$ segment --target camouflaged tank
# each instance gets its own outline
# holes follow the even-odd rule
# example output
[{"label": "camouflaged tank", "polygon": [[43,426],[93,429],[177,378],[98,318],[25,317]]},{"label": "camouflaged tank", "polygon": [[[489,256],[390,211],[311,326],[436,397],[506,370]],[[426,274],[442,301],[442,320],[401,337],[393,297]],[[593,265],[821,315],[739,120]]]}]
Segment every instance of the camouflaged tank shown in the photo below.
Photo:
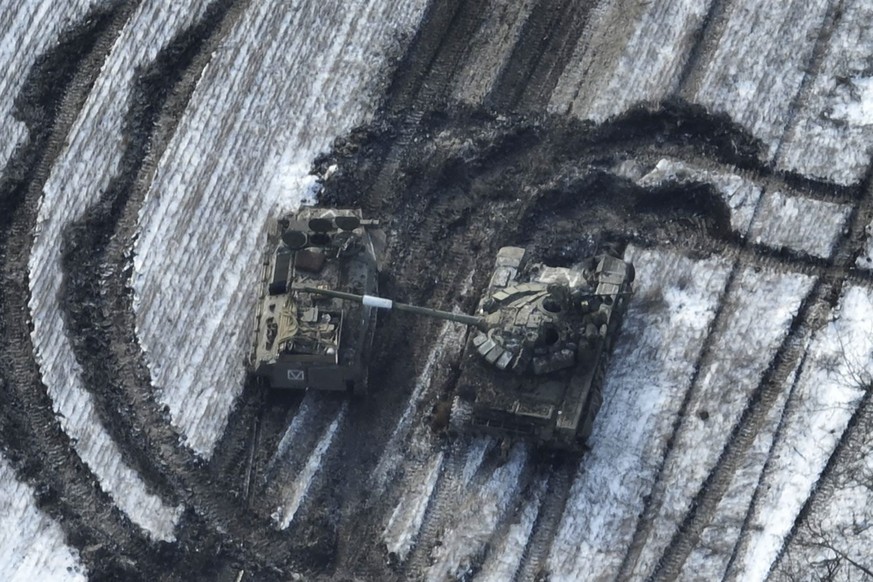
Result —
[{"label": "camouflaged tank", "polygon": [[527,265],[525,248],[503,247],[498,252],[495,269],[475,315],[458,314],[394,302],[383,298],[317,289],[308,291],[379,308],[395,309],[472,325],[463,356],[458,386],[459,401],[453,414],[464,417],[460,425],[503,438],[523,438],[550,449],[576,451],[583,450],[602,400],[602,380],[609,352],[632,288],[634,267],[608,254],[595,256],[570,267],[552,267],[537,263]]},{"label": "camouflaged tank", "polygon": [[632,289],[634,266],[608,254],[598,255],[570,267],[551,267],[539,263],[527,264],[525,249],[505,246],[498,253],[494,272],[476,312],[485,321],[469,337],[458,385],[458,393],[475,429],[500,436],[526,438],[551,449],[581,451],[591,433],[593,422],[602,402],[602,381],[609,353]]},{"label": "camouflaged tank", "polygon": [[279,221],[269,238],[269,253],[264,263],[264,270],[253,338],[253,348],[249,364],[253,374],[274,389],[304,390],[309,389],[359,393],[367,391],[367,365],[375,328],[376,310],[370,306],[354,304],[304,291],[304,287],[326,287],[364,294],[375,294],[378,290],[379,255],[384,247],[384,236],[376,221],[365,220],[358,209],[330,209],[306,207]]}]

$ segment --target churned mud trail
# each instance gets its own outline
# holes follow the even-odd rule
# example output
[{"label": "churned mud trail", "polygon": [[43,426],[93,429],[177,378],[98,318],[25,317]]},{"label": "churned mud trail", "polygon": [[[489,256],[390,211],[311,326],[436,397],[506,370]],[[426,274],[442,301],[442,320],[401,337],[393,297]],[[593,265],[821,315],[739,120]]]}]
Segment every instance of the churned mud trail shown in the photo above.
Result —
[{"label": "churned mud trail", "polygon": [[863,247],[859,245],[873,209],[873,192],[870,187],[873,168],[869,168],[860,189],[863,194],[852,210],[847,223],[848,227],[841,235],[829,259],[832,268],[816,279],[811,290],[802,303],[792,322],[791,326],[741,417],[735,426],[716,466],[693,501],[689,512],[661,558],[652,576],[655,580],[668,580],[675,579],[689,554],[696,544],[703,529],[710,521],[740,462],[754,440],[770,408],[785,388],[784,384],[802,355],[813,332],[825,323],[841,294],[844,285]]},{"label": "churned mud trail", "polygon": [[481,22],[489,2],[472,0],[448,0],[431,2],[410,47],[400,63],[388,90],[384,110],[388,112],[405,114],[432,109],[438,104],[444,106],[453,78],[458,72],[470,48],[470,41]]},{"label": "churned mud trail", "polygon": [[[66,300],[64,306],[87,386],[100,404],[107,426],[112,427],[113,437],[157,491],[192,508],[194,514],[180,524],[178,553],[174,569],[179,575],[218,571],[226,560],[241,565],[247,572],[296,570],[294,544],[286,536],[273,530],[269,519],[250,513],[243,493],[246,463],[230,464],[227,459],[240,459],[232,450],[223,451],[212,468],[181,442],[178,430],[171,424],[168,412],[156,401],[143,351],[137,342],[132,290],[129,286],[133,243],[137,226],[137,215],[157,164],[168,143],[211,55],[249,3],[243,0],[217,0],[207,10],[200,22],[179,34],[146,70],[140,71],[128,118],[129,145],[123,156],[120,175],[112,181],[97,204],[66,230],[64,255]],[[247,451],[251,424],[264,404],[257,394],[249,394],[240,406],[236,427],[244,429],[229,432],[238,439],[227,448]],[[268,423],[270,434],[258,440],[274,443],[285,417],[282,413],[280,421]]]},{"label": "churned mud trail", "polygon": [[508,61],[503,65],[501,73],[493,89],[486,99],[486,103],[499,109],[527,109],[543,111],[565,67],[572,57],[587,24],[591,12],[596,9],[598,2],[575,2],[571,0],[540,0],[534,7],[525,23]]},{"label": "churned mud trail", "polygon": [[[334,153],[319,162],[322,169],[335,164],[346,169],[326,181],[322,203],[362,206],[369,216],[385,217],[393,238],[386,261],[384,295],[443,308],[472,309],[499,245],[518,244],[531,248],[537,256],[560,254],[563,237],[578,238],[579,231],[629,241],[644,235],[647,246],[668,246],[681,239],[691,251],[708,255],[727,253],[734,264],[757,264],[780,271],[816,272],[829,266],[824,261],[780,251],[768,254],[730,232],[728,210],[709,184],[662,186],[654,193],[608,172],[624,156],[703,155],[711,161],[742,165],[759,178],[778,179],[756,159],[752,143],[717,119],[700,119],[693,108],[662,111],[641,113],[596,129],[550,116],[517,122],[475,111],[458,114],[425,114],[411,131],[393,172],[383,173],[388,188],[361,193],[361,173],[371,172],[388,148],[383,140],[402,137],[397,129],[406,122],[398,117],[380,120],[337,145]],[[386,446],[387,437],[408,397],[406,389],[433,347],[434,328],[431,322],[393,313],[379,336],[383,354],[374,367],[374,391],[368,401],[351,407],[349,421],[338,446],[345,452],[344,464],[322,469],[328,474],[369,474]],[[337,574],[385,572],[386,549],[380,541],[384,528],[402,498],[395,482],[376,502],[352,501],[367,497],[368,483],[346,479],[328,507],[342,506],[348,518],[337,525]],[[444,443],[433,437],[432,455],[410,460],[402,468],[409,479],[426,481],[440,452],[439,476],[431,488],[423,487],[425,509],[407,556],[390,572],[401,578],[426,576],[434,549],[442,546],[440,529],[455,501],[452,493],[461,462],[470,451],[463,440]],[[548,552],[574,477],[549,479],[531,536],[517,569],[521,576],[537,575]],[[425,424],[441,389],[428,387],[414,413],[416,423]],[[718,140],[703,138],[710,132],[673,134],[674,129],[689,123],[717,127]],[[502,547],[505,531],[497,528],[490,541]],[[436,365],[447,370],[456,364],[447,357]],[[492,570],[488,559],[470,567]],[[532,481],[546,477],[534,468]],[[609,201],[594,195],[610,191]]]},{"label": "churned mud trail", "polygon": [[36,62],[16,103],[16,116],[26,124],[30,133],[29,141],[18,149],[0,177],[0,203],[3,207],[0,231],[0,328],[0,389],[4,403],[0,415],[0,427],[18,478],[35,486],[39,507],[57,520],[66,533],[68,543],[77,548],[92,577],[148,578],[150,573],[132,566],[154,563],[159,547],[150,543],[142,531],[121,514],[74,449],[56,417],[33,355],[28,317],[28,263],[39,198],[50,171],[115,39],[136,7],[136,3],[127,3],[90,14],[79,26],[63,36],[59,44]]}]

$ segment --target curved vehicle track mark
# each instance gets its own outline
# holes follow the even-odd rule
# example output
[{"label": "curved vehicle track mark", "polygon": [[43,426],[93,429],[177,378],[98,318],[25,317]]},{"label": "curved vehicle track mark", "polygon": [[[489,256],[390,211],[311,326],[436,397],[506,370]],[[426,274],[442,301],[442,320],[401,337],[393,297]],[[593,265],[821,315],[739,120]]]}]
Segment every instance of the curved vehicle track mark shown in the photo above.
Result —
[{"label": "curved vehicle track mark", "polygon": [[784,340],[777,351],[770,366],[737,425],[733,429],[729,440],[715,468],[710,474],[701,490],[692,502],[691,509],[663,555],[651,577],[656,580],[674,580],[703,529],[710,521],[717,505],[730,483],[733,473],[753,441],[770,408],[775,401],[794,365],[803,355],[806,344],[814,331],[822,326],[839,297],[855,258],[862,251],[856,241],[862,237],[867,224],[864,220],[873,210],[873,166],[870,166],[862,188],[864,196],[853,209],[848,222],[849,226],[835,247],[829,262],[838,269],[828,272],[816,280],[809,294],[801,305]]},{"label": "curved vehicle track mark", "polygon": [[[71,277],[72,302],[66,304],[75,336],[86,345],[102,345],[106,351],[79,350],[78,355],[88,373],[86,379],[93,393],[100,394],[108,411],[125,410],[125,420],[116,419],[120,441],[149,468],[153,484],[172,492],[187,503],[203,521],[188,520],[192,531],[179,533],[189,540],[179,559],[180,568],[205,572],[212,566],[201,562],[217,550],[210,545],[217,544],[220,551],[244,563],[250,572],[269,567],[287,568],[294,558],[285,541],[287,537],[272,531],[268,519],[249,514],[237,478],[232,488],[225,485],[224,476],[216,480],[204,463],[187,447],[179,444],[179,434],[171,425],[168,413],[155,399],[144,356],[136,338],[132,291],[128,286],[130,275],[130,251],[137,227],[137,214],[154,170],[212,52],[249,3],[245,1],[220,0],[209,7],[202,21],[179,35],[157,59],[154,68],[141,76],[139,94],[147,96],[139,117],[135,111],[131,123],[153,128],[151,133],[125,154],[125,170],[81,222],[71,228],[70,235],[78,252],[68,253],[68,275],[85,263],[85,278]],[[78,302],[92,303],[98,301],[84,312],[85,317],[70,312]],[[276,436],[264,433],[262,441]]]},{"label": "curved vehicle track mark", "polygon": [[[146,368],[129,369],[143,358],[134,333],[111,333],[123,325],[125,309],[123,284],[129,277],[124,258],[118,255],[130,240],[119,240],[120,221],[135,203],[139,175],[147,155],[160,156],[162,148],[152,149],[153,143],[162,141],[162,132],[172,133],[167,120],[184,109],[199,74],[208,61],[210,38],[216,30],[213,25],[221,20],[233,3],[224,1],[211,5],[200,21],[171,39],[152,63],[135,77],[124,130],[127,146],[121,158],[118,172],[95,203],[79,219],[65,226],[61,251],[63,268],[60,303],[76,359],[82,367],[82,383],[92,395],[102,423],[126,457],[147,482],[165,498],[174,500],[177,496],[166,474],[149,450],[152,439],[142,439],[143,431],[151,437],[155,433],[154,424],[169,424],[169,419],[159,414],[143,419],[142,408],[157,409]],[[127,378],[139,378],[140,382],[133,387]],[[173,430],[172,439],[178,441],[180,436]],[[110,256],[114,250],[117,260],[113,263]],[[155,126],[159,120],[163,123],[160,129]]]},{"label": "curved vehicle track mark", "polygon": [[0,424],[12,463],[19,478],[35,486],[40,507],[59,522],[66,534],[68,543],[77,548],[89,572],[95,576],[134,576],[129,565],[154,560],[155,548],[135,525],[117,510],[95,476],[78,455],[55,415],[52,402],[41,382],[30,339],[28,266],[32,231],[35,224],[39,198],[52,166],[117,36],[136,7],[136,3],[128,3],[103,12],[92,12],[79,27],[63,37],[57,47],[39,59],[31,71],[17,102],[17,115],[29,127],[29,142],[17,151],[4,170],[0,190],[4,210],[0,232],[0,277],[0,332],[1,387],[5,403],[0,414]]},{"label": "curved vehicle track mark", "polygon": [[[370,191],[363,202],[373,215],[391,214],[397,227],[396,239],[412,244],[398,244],[392,251],[397,286],[409,291],[413,302],[436,298],[439,302],[453,297],[459,287],[457,277],[442,281],[424,280],[417,271],[406,268],[425,257],[439,273],[438,265],[450,265],[458,272],[471,262],[471,248],[479,258],[488,256],[491,241],[504,241],[520,235],[503,225],[515,224],[522,233],[540,232],[550,220],[548,212],[563,212],[565,207],[549,210],[546,192],[567,175],[578,177],[578,166],[589,160],[600,160],[588,171],[604,177],[602,166],[611,167],[604,159],[627,156],[653,156],[662,151],[681,158],[684,153],[718,163],[739,163],[740,171],[766,181],[767,186],[780,182],[776,173],[752,157],[742,158],[733,147],[736,142],[715,119],[707,119],[709,130],[725,139],[700,143],[690,134],[672,137],[662,124],[669,125],[671,119],[697,116],[696,109],[668,109],[663,113],[647,114],[638,126],[636,116],[586,132],[559,128],[560,139],[550,135],[546,119],[528,133],[515,127],[512,134],[489,136],[489,149],[454,165],[447,163],[455,154],[451,153],[420,169],[412,161],[427,133],[434,135],[447,131],[442,121],[427,117],[405,135],[412,150],[404,162],[408,176],[393,177],[386,173],[387,183],[408,180],[403,188],[381,198],[382,190]],[[797,252],[769,249],[750,243],[737,236],[706,232],[690,223],[677,226],[679,236],[670,236],[680,244],[689,238],[689,247],[699,252],[727,253],[728,259],[745,265],[749,262],[779,271],[798,271],[813,275],[824,273],[848,275],[845,268]],[[451,191],[460,180],[464,189],[483,182],[493,189],[495,181],[483,179],[485,166],[496,173],[521,164],[528,156],[545,156],[552,162],[547,173],[533,190],[526,181],[518,185],[530,196],[516,197],[490,210],[495,217],[481,215],[478,209],[468,212],[453,206]],[[326,186],[330,204],[344,203],[344,196],[360,197],[356,183],[345,189],[342,182]],[[430,549],[427,534],[422,534],[415,554],[419,569],[426,566]],[[479,229],[492,233],[490,241],[464,240],[465,227],[475,223]],[[452,502],[437,495],[430,500],[427,512],[446,511]],[[413,325],[399,320],[392,324],[392,334],[407,339]],[[621,180],[610,176],[597,183],[597,187],[621,186]],[[379,536],[367,524],[349,530]],[[649,246],[667,244],[656,236],[646,241]],[[841,191],[848,201],[856,198],[849,190]],[[348,572],[350,554],[340,559]],[[529,244],[549,244],[548,237]],[[810,182],[826,193],[827,185]],[[359,539],[363,536],[341,535],[342,539]],[[588,200],[583,198],[571,203],[583,206]],[[633,241],[640,235],[619,235]],[[414,576],[415,566],[402,571]],[[393,505],[380,518],[388,519]],[[500,228],[491,224],[495,218],[501,222]],[[567,174],[569,168],[576,168],[576,174]],[[539,218],[527,220],[528,213]],[[449,227],[460,223],[463,228]],[[394,323],[402,329],[394,330]]]}]

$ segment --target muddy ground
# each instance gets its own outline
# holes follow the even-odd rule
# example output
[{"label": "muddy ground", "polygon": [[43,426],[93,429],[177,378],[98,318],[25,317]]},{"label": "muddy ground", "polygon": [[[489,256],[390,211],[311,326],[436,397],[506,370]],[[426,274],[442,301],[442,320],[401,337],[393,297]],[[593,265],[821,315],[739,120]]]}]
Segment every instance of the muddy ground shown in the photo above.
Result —
[{"label": "muddy ground", "polygon": [[[4,169],[0,190],[3,219],[0,306],[0,433],[4,452],[21,480],[35,487],[39,506],[58,522],[95,580],[234,579],[239,569],[255,580],[285,580],[298,573],[309,579],[415,580],[438,538],[423,537],[409,562],[392,562],[379,537],[401,493],[396,484],[374,499],[367,480],[379,461],[440,327],[437,323],[394,313],[380,319],[375,357],[370,370],[371,396],[348,403],[329,397],[316,397],[323,417],[330,420],[342,406],[349,406],[344,428],[326,456],[311,495],[288,530],[276,532],[262,494],[272,486],[264,467],[303,397],[267,395],[254,382],[246,386],[212,459],[206,463],[180,444],[167,414],[154,399],[145,360],[135,338],[129,250],[152,157],[172,132],[226,16],[242,9],[242,3],[217,2],[201,24],[184,34],[144,72],[130,108],[129,150],[120,173],[99,205],[67,231],[63,265],[65,322],[104,423],[154,493],[187,507],[172,543],[152,542],[117,509],[76,454],[53,414],[31,350],[27,317],[27,263],[37,200],[52,160],[128,6],[97,15],[36,66],[18,109],[31,130],[31,140]],[[381,282],[382,294],[401,301],[470,312],[488,278],[496,249],[504,245],[525,246],[546,263],[563,264],[606,245],[620,249],[629,244],[675,248],[696,258],[731,252],[758,261],[829,275],[819,295],[833,303],[846,276],[866,282],[867,276],[849,271],[847,258],[857,254],[870,204],[864,188],[840,188],[797,175],[779,174],[761,160],[762,145],[727,119],[678,99],[638,108],[599,126],[542,110],[570,53],[567,40],[582,34],[588,9],[572,8],[572,18],[560,19],[571,3],[555,1],[532,17],[482,108],[452,102],[448,90],[471,49],[465,44],[483,8],[473,1],[434,3],[399,64],[374,121],[337,140],[331,151],[314,162],[313,173],[325,177],[319,204],[355,207],[384,224],[390,240]],[[776,180],[826,200],[860,201],[836,259],[822,260],[793,251],[760,248],[730,229],[730,209],[711,185],[693,182],[647,190],[616,174],[615,168],[626,160],[655,161],[663,157],[692,158],[732,167],[759,180]],[[415,412],[416,425],[429,425],[436,405],[453,399],[458,359],[446,358]],[[548,455],[533,461],[524,476],[525,489],[543,475],[569,473],[579,460]],[[451,453],[465,437],[443,430],[432,434],[432,446]],[[557,523],[542,523],[542,536],[546,549]],[[499,451],[489,450],[485,464],[500,464]],[[554,503],[561,508],[568,493],[557,488]]]}]

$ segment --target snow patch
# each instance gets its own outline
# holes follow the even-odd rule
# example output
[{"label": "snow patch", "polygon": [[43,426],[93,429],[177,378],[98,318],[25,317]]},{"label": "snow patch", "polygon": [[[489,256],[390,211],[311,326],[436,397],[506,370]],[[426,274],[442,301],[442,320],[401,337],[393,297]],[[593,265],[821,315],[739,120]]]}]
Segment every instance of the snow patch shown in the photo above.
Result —
[{"label": "snow patch", "polygon": [[[785,129],[791,117],[794,100],[807,73],[807,68],[817,35],[823,24],[829,2],[825,0],[793,0],[776,3],[762,3],[755,0],[741,0],[727,4],[724,26],[717,39],[705,39],[717,42],[711,57],[705,65],[702,77],[693,100],[714,112],[723,112],[763,141],[766,147],[763,158],[772,161],[784,137]],[[792,39],[807,38],[808,42],[782,42],[776,39]]]},{"label": "snow patch", "polygon": [[753,581],[764,580],[799,512],[812,490],[846,426],[861,396],[860,386],[871,381],[870,375],[873,368],[873,334],[869,325],[873,318],[873,291],[852,286],[847,288],[831,321],[814,335],[795,393],[797,403],[786,416],[781,436],[773,448],[771,466],[766,475],[766,487],[758,504],[760,510],[753,516],[749,528],[749,539],[738,554],[735,566],[738,578]]},{"label": "snow patch", "polygon": [[506,463],[493,472],[487,483],[482,487],[471,492],[456,509],[458,518],[453,526],[447,528],[440,543],[432,551],[433,563],[425,576],[426,580],[439,581],[447,579],[461,579],[469,572],[473,562],[480,557],[499,522],[505,515],[512,500],[517,496],[520,486],[520,477],[528,458],[527,448],[517,444],[512,450]]},{"label": "snow patch", "polygon": [[673,445],[668,453],[660,478],[664,488],[662,498],[652,500],[661,503],[652,523],[650,533],[640,553],[635,574],[643,578],[648,576],[685,517],[693,499],[720,458],[729,437],[787,332],[793,318],[812,284],[811,277],[795,273],[756,272],[755,267],[747,267],[738,273],[725,300],[720,324],[712,333],[711,359],[703,363],[686,414],[673,437]]},{"label": "snow patch", "polygon": [[516,521],[510,525],[506,536],[502,539],[490,550],[481,570],[476,575],[477,582],[504,582],[515,578],[538,516],[542,500],[546,490],[548,479],[544,477],[538,480],[532,487],[530,494],[524,501]]},{"label": "snow patch", "polygon": [[77,551],[66,544],[64,533],[57,523],[37,509],[34,492],[29,486],[18,481],[14,472],[4,457],[0,454],[0,579],[18,581],[47,580],[86,581],[88,577]]},{"label": "snow patch", "polygon": [[708,331],[727,280],[730,265],[717,257],[697,262],[671,251],[640,249],[630,246],[625,257],[636,265],[637,290],[631,301],[605,377],[603,406],[595,421],[590,443],[591,450],[582,460],[548,558],[548,568],[552,580],[604,579],[614,575],[632,538],[646,496],[651,490],[658,466],[665,453],[679,407],[689,386],[705,335]]},{"label": "snow patch", "polygon": [[873,44],[873,28],[868,24],[873,18],[873,5],[862,0],[840,4],[842,13],[833,30],[820,71],[812,82],[809,99],[801,106],[778,161],[779,167],[845,185],[856,184],[862,180],[870,163],[869,145],[873,139],[873,79],[870,75],[870,48]]},{"label": "snow patch", "polygon": [[345,402],[334,419],[325,431],[309,458],[301,473],[288,489],[283,492],[284,503],[278,507],[271,516],[280,529],[285,529],[289,526],[309,491],[316,474],[320,469],[324,455],[333,443],[348,406]]},{"label": "snow patch", "polygon": [[766,192],[762,205],[750,232],[750,237],[754,242],[776,248],[784,247],[824,258],[829,257],[837,239],[843,231],[852,207],[848,205],[828,202],[796,196],[788,196],[778,191]]},{"label": "snow patch", "polygon": [[400,501],[394,510],[382,534],[382,539],[389,554],[401,562],[405,561],[414,542],[421,528],[427,508],[443,466],[444,454],[441,452],[432,458],[428,467],[425,471],[423,479],[412,483],[406,488]]}]

